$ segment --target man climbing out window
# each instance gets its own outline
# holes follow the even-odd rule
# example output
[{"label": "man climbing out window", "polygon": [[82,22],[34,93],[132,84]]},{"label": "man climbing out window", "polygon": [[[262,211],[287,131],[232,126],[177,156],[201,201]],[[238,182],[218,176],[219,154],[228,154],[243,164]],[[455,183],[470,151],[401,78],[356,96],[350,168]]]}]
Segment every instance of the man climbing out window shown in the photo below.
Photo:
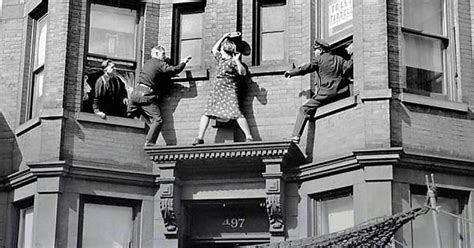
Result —
[{"label": "man climbing out window", "polygon": [[284,75],[287,79],[293,76],[299,76],[316,71],[320,79],[317,91],[315,95],[300,107],[292,135],[291,141],[298,144],[299,142],[305,126],[309,118],[313,117],[318,107],[340,98],[349,95],[349,81],[347,75],[353,64],[352,55],[352,43],[346,49],[347,52],[351,57],[348,61],[337,55],[332,54],[329,50],[330,47],[328,43],[323,40],[316,39],[314,43],[314,57],[312,62],[305,64],[301,66],[285,72]]}]

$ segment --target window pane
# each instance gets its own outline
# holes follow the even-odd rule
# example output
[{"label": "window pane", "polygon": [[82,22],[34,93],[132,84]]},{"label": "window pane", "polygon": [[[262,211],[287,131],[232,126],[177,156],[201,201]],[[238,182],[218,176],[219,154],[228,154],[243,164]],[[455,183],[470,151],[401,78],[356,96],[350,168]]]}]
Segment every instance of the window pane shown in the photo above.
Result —
[{"label": "window pane", "polygon": [[261,21],[262,19],[261,28],[262,32],[275,31],[283,31],[285,28],[285,6],[269,6],[267,7],[262,7],[261,10]]},{"label": "window pane", "polygon": [[404,56],[404,64],[406,68],[406,77],[407,87],[410,89],[414,89],[437,93],[444,93],[445,91],[443,85],[443,58],[444,46],[441,40],[416,35],[404,34],[405,47]]},{"label": "window pane", "polygon": [[41,70],[35,73],[34,74],[33,84],[32,86],[30,112],[30,118],[34,117],[39,115],[39,111],[41,102],[41,98],[43,94],[43,90],[44,72],[45,71]]},{"label": "window pane", "polygon": [[262,61],[281,60],[285,59],[284,58],[284,33],[282,32],[279,32],[275,33],[263,33],[262,35],[261,48],[261,55]]},{"label": "window pane", "polygon": [[18,240],[18,248],[31,248],[33,247],[32,243],[33,231],[33,217],[34,215],[33,206],[20,210],[20,219],[19,223]]},{"label": "window pane", "polygon": [[47,26],[47,19],[48,18],[44,17],[43,18],[39,20],[36,24],[35,44],[34,69],[42,65],[44,65],[45,59],[46,44]]},{"label": "window pane", "polygon": [[181,27],[180,39],[198,38],[202,38],[202,13],[194,13],[192,14],[181,14],[181,18],[180,29]]},{"label": "window pane", "polygon": [[89,52],[108,56],[129,59],[135,59],[136,22],[137,14],[135,10],[108,6],[96,4],[91,4],[90,26],[89,41]]},{"label": "window pane", "polygon": [[443,35],[443,0],[407,0],[403,1],[404,7],[404,16],[403,14],[405,28],[406,27],[430,33],[436,34]]},{"label": "window pane", "polygon": [[185,40],[181,41],[180,48],[180,57],[181,61],[187,56],[192,56],[192,60],[188,63],[188,66],[191,66],[200,65],[201,61],[202,45],[202,40],[200,39],[196,39],[194,40]]},{"label": "window pane", "polygon": [[83,248],[129,248],[132,240],[133,220],[133,209],[129,207],[107,205],[93,204],[84,204],[83,228],[82,245]]},{"label": "window pane", "polygon": [[[413,222],[413,243],[414,247],[437,247],[432,217],[431,213],[417,217]],[[446,215],[437,215],[439,229],[441,230],[441,235],[442,247],[458,247],[462,236],[460,228],[460,224],[457,219]],[[458,215],[460,214],[459,201],[458,199],[453,198],[437,197],[437,205],[441,207],[442,210]],[[426,195],[412,195],[412,207],[415,208],[424,206],[426,199]]]},{"label": "window pane", "polygon": [[325,234],[340,231],[354,226],[354,219],[353,200],[351,194],[350,196],[342,197],[334,199],[321,201],[321,225],[322,229],[320,234]]}]

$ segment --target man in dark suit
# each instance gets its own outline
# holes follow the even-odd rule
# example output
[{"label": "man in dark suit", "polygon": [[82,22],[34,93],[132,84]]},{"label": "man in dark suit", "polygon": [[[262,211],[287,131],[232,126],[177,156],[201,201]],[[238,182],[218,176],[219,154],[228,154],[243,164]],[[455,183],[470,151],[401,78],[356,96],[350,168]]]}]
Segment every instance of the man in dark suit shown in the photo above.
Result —
[{"label": "man in dark suit", "polygon": [[346,49],[351,58],[347,60],[337,55],[332,54],[329,50],[330,47],[328,43],[322,40],[317,39],[314,43],[313,47],[314,51],[314,58],[312,62],[305,64],[301,66],[285,72],[284,75],[287,78],[303,75],[316,71],[320,77],[317,93],[299,108],[297,118],[292,135],[291,141],[295,143],[299,143],[302,134],[305,126],[309,118],[313,117],[318,107],[344,96],[348,96],[349,92],[349,88],[347,76],[347,72],[351,70],[353,65],[352,56],[352,43]]},{"label": "man in dark suit", "polygon": [[159,105],[159,98],[163,91],[171,87],[171,78],[180,73],[191,59],[188,55],[182,62],[175,66],[171,65],[168,58],[167,60],[165,49],[161,46],[155,46],[151,51],[152,58],[145,63],[140,73],[138,82],[131,94],[131,102],[128,111],[128,116],[133,118],[141,115],[145,117],[149,125],[149,130],[146,137],[145,146],[151,146],[155,144],[162,127],[163,121]]},{"label": "man in dark suit", "polygon": [[125,84],[115,73],[115,64],[110,60],[106,60],[101,64],[104,74],[98,78],[95,84],[94,89],[93,109],[94,113],[104,119],[108,115],[125,117],[127,109],[128,101],[127,90],[126,92]]}]

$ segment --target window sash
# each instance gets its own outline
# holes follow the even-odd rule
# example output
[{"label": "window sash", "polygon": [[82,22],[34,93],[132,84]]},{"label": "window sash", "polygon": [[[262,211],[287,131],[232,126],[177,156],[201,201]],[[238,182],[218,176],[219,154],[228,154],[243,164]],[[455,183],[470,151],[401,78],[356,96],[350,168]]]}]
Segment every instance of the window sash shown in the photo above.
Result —
[{"label": "window sash", "polygon": [[[269,1],[260,1],[257,14],[258,32],[257,52],[258,58],[254,59],[255,64],[264,64],[273,62],[284,61],[286,58],[286,39],[285,35],[286,31],[286,18],[287,12],[285,1],[277,1],[273,3]],[[275,16],[279,17],[275,20]]]},{"label": "window sash", "polygon": [[46,52],[47,31],[48,27],[47,19],[47,13],[37,18],[33,19],[33,25],[31,41],[32,42],[31,47],[32,47],[31,54],[30,76],[27,91],[25,115],[27,120],[29,120],[36,116],[38,116],[41,103],[41,98],[43,94],[44,72]]},{"label": "window sash", "polygon": [[312,225],[312,236],[318,236],[346,229],[354,226],[354,206],[352,190],[347,188],[316,195],[312,197]]},{"label": "window sash", "polygon": [[[132,200],[116,198],[89,196],[81,196],[79,239],[79,247],[91,247],[132,248],[139,247],[140,227],[140,202],[136,200]],[[104,230],[99,232],[96,230]]]},{"label": "window sash", "polygon": [[25,208],[21,208],[19,211],[18,234],[17,241],[17,247],[20,248],[28,248],[33,247],[33,234],[34,214],[34,210],[33,206],[30,206]]},{"label": "window sash", "polygon": [[102,55],[108,57],[113,57],[128,60],[136,60],[136,53],[138,26],[138,10],[126,7],[118,7],[95,3],[91,3],[89,18],[89,30],[88,53]]},{"label": "window sash", "polygon": [[[405,86],[405,90],[412,93],[431,96],[436,98],[455,101],[459,99],[459,90],[456,83],[456,63],[454,34],[446,27],[451,26],[454,28],[452,17],[453,6],[451,1],[441,0],[438,1],[438,11],[436,11],[432,1],[421,0],[423,1],[403,1],[403,24],[402,31],[404,39],[402,69]],[[413,5],[429,6],[424,9],[426,13],[420,14],[427,17],[421,20],[419,12],[412,13]],[[437,60],[437,70],[433,70],[433,64],[421,63],[421,59],[430,57]],[[418,67],[409,66],[413,61],[416,56]],[[439,20],[439,24],[433,27],[433,18]],[[414,39],[418,40],[419,45],[414,45],[418,48],[409,47],[415,44]],[[425,46],[421,46],[421,40],[424,40]],[[439,48],[434,50],[434,44]],[[426,44],[432,44],[427,47]]]},{"label": "window sash", "polygon": [[203,33],[204,5],[198,4],[194,4],[187,6],[181,6],[176,9],[177,39],[175,45],[175,60],[180,60],[175,62],[183,61],[184,57],[191,56],[193,59],[188,63],[187,67],[198,67],[202,65]]}]

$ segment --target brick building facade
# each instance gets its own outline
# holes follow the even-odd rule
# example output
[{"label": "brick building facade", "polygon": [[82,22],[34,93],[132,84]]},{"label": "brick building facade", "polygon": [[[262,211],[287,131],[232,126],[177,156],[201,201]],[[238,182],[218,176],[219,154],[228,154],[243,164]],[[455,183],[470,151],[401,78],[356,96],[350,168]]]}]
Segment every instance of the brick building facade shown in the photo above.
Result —
[{"label": "brick building facade", "polygon": [[[439,189],[439,205],[456,216],[473,221],[474,217],[474,79],[472,62],[474,25],[474,2],[467,0],[408,1],[314,0],[77,0],[2,0],[0,4],[0,148],[0,247],[236,247],[316,236],[344,229],[379,216],[395,214],[422,205],[425,199],[425,175],[433,173]],[[174,85],[161,101],[165,124],[156,146],[142,149],[147,127],[139,120],[110,116],[104,120],[87,111],[83,100],[87,71],[108,58],[114,61],[129,90],[135,85],[137,76],[152,47],[159,44],[165,47],[173,62],[191,53],[193,63],[174,79]],[[205,137],[205,145],[190,146],[197,134],[199,121],[212,86],[215,62],[210,53],[211,47],[222,34],[239,30],[253,51],[243,58],[251,74],[242,87],[242,107],[255,141],[247,143],[235,123],[213,123]],[[316,37],[327,40],[335,53],[345,56],[343,48],[352,41],[354,46],[354,65],[351,95],[319,108],[298,145],[289,141],[298,108],[315,89],[318,79],[314,74],[285,80],[282,72],[312,60],[312,42]],[[395,234],[395,247],[435,247],[431,216],[423,216]],[[447,247],[470,247],[474,245],[474,226],[461,218],[439,215],[443,245]]]}]

